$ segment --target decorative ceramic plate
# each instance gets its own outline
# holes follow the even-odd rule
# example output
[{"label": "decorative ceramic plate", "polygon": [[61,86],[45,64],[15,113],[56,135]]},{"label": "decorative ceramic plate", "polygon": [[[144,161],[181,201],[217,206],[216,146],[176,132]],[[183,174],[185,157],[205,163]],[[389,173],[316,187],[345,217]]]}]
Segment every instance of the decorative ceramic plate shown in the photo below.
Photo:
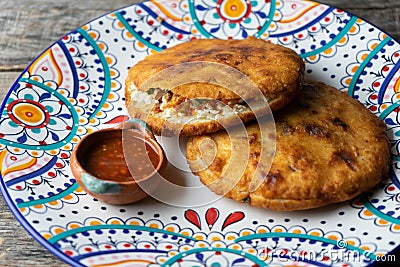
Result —
[{"label": "decorative ceramic plate", "polygon": [[[1,107],[0,134],[1,190],[10,208],[30,234],[49,250],[68,263],[75,266],[286,266],[365,266],[375,261],[392,260],[391,251],[400,245],[400,59],[400,45],[381,30],[347,12],[315,2],[295,0],[167,0],[140,3],[100,17],[66,35],[41,54],[21,75],[10,90]],[[308,211],[294,212],[277,212],[255,208],[226,199],[221,199],[210,204],[194,207],[176,207],[164,204],[151,198],[128,206],[110,206],[98,201],[81,190],[71,173],[69,166],[70,151],[85,134],[125,120],[127,113],[124,106],[124,80],[130,67],[145,56],[196,38],[245,38],[251,35],[290,47],[299,53],[307,63],[306,75],[336,87],[362,102],[377,116],[386,122],[391,143],[392,160],[390,177],[369,192],[351,201]],[[175,196],[182,203],[191,203],[195,195],[184,194]],[[182,180],[199,180],[187,172],[178,174]],[[177,154],[164,144],[167,155],[170,159]]]}]

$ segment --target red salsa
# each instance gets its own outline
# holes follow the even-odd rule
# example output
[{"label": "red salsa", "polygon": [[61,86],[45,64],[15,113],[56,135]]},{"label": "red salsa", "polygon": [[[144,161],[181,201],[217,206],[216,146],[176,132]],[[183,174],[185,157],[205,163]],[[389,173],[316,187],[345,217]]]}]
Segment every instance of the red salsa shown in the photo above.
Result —
[{"label": "red salsa", "polygon": [[[143,138],[137,135],[129,133],[122,135],[121,132],[116,131],[115,134],[105,134],[106,138],[100,138],[87,149],[85,154],[84,165],[88,172],[100,179],[107,180],[111,180],[121,182],[133,181],[133,176],[136,179],[142,179],[152,174],[159,163],[159,154],[153,149],[152,145]],[[126,157],[124,157],[124,151]]]}]

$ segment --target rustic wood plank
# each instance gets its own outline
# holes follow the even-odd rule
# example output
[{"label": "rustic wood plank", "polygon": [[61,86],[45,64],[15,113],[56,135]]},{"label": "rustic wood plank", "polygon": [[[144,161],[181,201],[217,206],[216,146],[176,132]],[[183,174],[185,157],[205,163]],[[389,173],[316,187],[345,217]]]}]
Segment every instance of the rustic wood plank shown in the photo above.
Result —
[{"label": "rustic wood plank", "polygon": [[13,266],[17,267],[24,266],[41,266],[39,267],[57,266],[64,267],[69,266],[49,252],[41,245],[31,237],[19,223],[8,209],[2,197],[0,199],[0,266]]},{"label": "rustic wood plank", "polygon": [[396,40],[400,42],[400,7],[395,8],[375,9],[366,9],[352,8],[348,8],[345,10],[365,20],[379,28],[387,33]]},{"label": "rustic wood plank", "polygon": [[[26,0],[4,0],[1,2],[0,17],[0,56],[0,61],[3,68],[7,68],[22,69],[41,52],[64,35],[90,20],[102,15],[113,10],[121,8],[140,0],[129,1],[123,0],[111,1],[105,0],[75,1],[58,1],[44,0],[40,1]],[[382,0],[375,1],[367,0],[346,1],[340,2],[337,0],[327,0],[321,2],[333,5],[351,12],[383,29],[388,33],[398,40],[400,39],[400,1],[394,0],[386,1]],[[30,8],[14,8],[26,6]]]},{"label": "rustic wood plank", "polygon": [[6,72],[0,72],[0,99],[3,100],[3,99],[6,94],[6,93],[20,74],[22,72],[17,71],[13,72],[14,71],[10,71]]},{"label": "rustic wood plank", "polygon": [[389,8],[400,7],[400,2],[397,0],[355,0],[349,1],[327,0],[320,0],[322,1],[317,0],[317,2],[328,4],[328,5],[340,7],[342,9],[375,9],[373,10],[381,9],[385,9]]},{"label": "rustic wood plank", "polygon": [[[9,209],[2,197],[0,197],[0,266],[13,266],[17,267],[24,266],[38,266],[42,267],[55,266],[66,267],[67,265],[56,257],[31,237],[16,219]],[[21,72],[0,72],[0,99],[3,99],[9,89]]]}]

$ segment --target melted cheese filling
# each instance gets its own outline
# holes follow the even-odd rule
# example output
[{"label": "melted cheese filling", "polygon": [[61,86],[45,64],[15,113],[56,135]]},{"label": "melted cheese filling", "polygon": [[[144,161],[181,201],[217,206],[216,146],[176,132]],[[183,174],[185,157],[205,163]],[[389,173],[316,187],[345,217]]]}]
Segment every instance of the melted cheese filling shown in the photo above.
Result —
[{"label": "melted cheese filling", "polygon": [[147,91],[141,91],[133,90],[131,96],[131,104],[155,117],[167,119],[170,121],[178,123],[185,123],[189,121],[193,122],[217,120],[251,110],[243,100],[229,101],[227,104],[220,101],[211,99],[188,99],[174,94],[170,91],[158,89],[150,89]]}]

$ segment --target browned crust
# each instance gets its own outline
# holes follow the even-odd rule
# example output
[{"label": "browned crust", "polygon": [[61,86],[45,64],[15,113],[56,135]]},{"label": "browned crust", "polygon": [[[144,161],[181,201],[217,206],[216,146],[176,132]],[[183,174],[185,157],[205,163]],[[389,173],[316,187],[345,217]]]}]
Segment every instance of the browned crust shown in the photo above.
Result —
[{"label": "browned crust", "polygon": [[[129,106],[131,90],[136,87],[143,91],[149,88],[142,88],[142,85],[157,73],[170,67],[178,65],[182,63],[202,61],[220,63],[238,70],[246,75],[253,81],[268,100],[275,99],[280,99],[281,94],[286,96],[283,98],[291,98],[295,92],[301,88],[304,74],[304,63],[300,57],[291,49],[278,45],[269,43],[264,40],[253,37],[242,40],[199,39],[177,45],[167,49],[159,53],[148,56],[146,58],[130,68],[125,84],[125,94],[127,102],[127,106]],[[202,97],[219,100],[224,99],[235,99],[239,97],[236,93],[229,89],[212,83],[199,82],[181,85],[174,88],[161,88],[164,89],[171,89],[174,93],[190,99]],[[174,79],[174,77],[165,77],[166,80],[170,79]],[[283,104],[274,106],[279,109]]]},{"label": "browned crust", "polygon": [[240,113],[236,115],[227,116],[216,121],[209,120],[200,122],[188,123],[184,125],[172,122],[167,119],[153,116],[146,110],[139,109],[132,105],[128,106],[129,115],[135,118],[139,118],[147,122],[148,125],[155,135],[172,136],[176,135],[187,136],[192,136],[216,132],[225,128],[233,126],[238,122],[237,117],[243,122],[249,122],[257,117],[253,114],[264,114],[270,113],[271,110],[275,110],[287,105],[292,98],[283,94],[278,98],[268,102],[269,106],[264,106],[253,111],[254,113],[251,111]]},{"label": "browned crust", "polygon": [[[218,121],[209,121],[195,122],[183,125],[169,121],[165,118],[150,115],[148,110],[141,110],[130,102],[132,90],[136,89],[145,90],[142,86],[147,80],[157,73],[167,68],[181,63],[203,61],[221,63],[234,68],[242,72],[254,82],[269,103],[270,110],[274,111],[286,106],[302,86],[304,71],[304,62],[293,50],[279,45],[272,44],[260,39],[250,37],[244,40],[196,40],[169,48],[157,54],[151,55],[138,63],[129,70],[125,88],[126,104],[130,116],[144,119],[148,124],[155,134],[172,135],[177,133],[188,136],[214,132],[233,125],[237,122],[234,115]],[[190,99],[197,98],[206,98],[226,101],[230,99],[237,99],[238,95],[227,88],[209,83],[199,82],[181,85],[174,88],[161,88],[165,89],[171,89],[174,94]],[[252,112],[245,112],[237,115],[244,123],[256,118]],[[167,84],[170,77],[165,77]]]},{"label": "browned crust", "polygon": [[[263,94],[271,93],[276,94],[282,91],[286,91],[288,86],[298,83],[299,77],[303,75],[304,69],[304,63],[300,57],[291,49],[279,45],[268,43],[267,41],[253,37],[248,37],[247,39],[241,40],[197,39],[174,46],[159,53],[148,56],[130,69],[128,75],[126,82],[128,88],[132,83],[138,88],[158,72],[172,66],[187,62],[203,61],[221,63],[234,68],[246,74],[256,83]],[[207,97],[215,99],[219,99],[223,98],[227,99],[239,97],[234,93],[222,87],[214,87],[211,83],[209,88],[202,85],[203,97]],[[174,89],[174,93],[190,98],[199,97],[198,89],[195,84],[179,86]]]},{"label": "browned crust", "polygon": [[389,144],[384,123],[364,107],[361,103],[336,89],[318,82],[308,81],[300,96],[293,101],[284,109],[275,113],[276,135],[276,152],[270,170],[260,173],[263,183],[254,191],[250,192],[249,184],[254,175],[258,160],[257,154],[260,150],[260,132],[257,124],[251,124],[247,129],[249,136],[253,136],[250,145],[249,161],[245,171],[234,188],[226,193],[227,183],[224,179],[220,180],[231,155],[231,143],[225,131],[209,135],[190,138],[187,144],[187,157],[193,170],[199,168],[195,161],[200,156],[199,145],[205,138],[212,138],[218,147],[215,161],[210,165],[213,167],[194,173],[214,192],[236,200],[240,202],[244,200],[249,201],[249,205],[277,210],[297,210],[313,208],[329,204],[348,200],[371,188],[381,181],[382,177],[387,176],[389,165]]}]

